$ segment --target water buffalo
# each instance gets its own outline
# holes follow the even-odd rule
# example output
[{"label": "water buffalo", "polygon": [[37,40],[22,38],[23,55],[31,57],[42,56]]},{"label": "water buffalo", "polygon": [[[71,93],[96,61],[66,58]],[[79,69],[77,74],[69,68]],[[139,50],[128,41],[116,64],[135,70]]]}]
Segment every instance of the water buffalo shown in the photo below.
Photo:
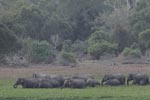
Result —
[{"label": "water buffalo", "polygon": [[108,80],[113,79],[118,79],[119,80],[121,85],[124,85],[125,83],[125,76],[122,74],[108,74],[110,75],[105,75],[102,80],[101,84],[104,85],[102,84]]},{"label": "water buffalo", "polygon": [[20,85],[24,88],[38,88],[39,86],[39,81],[41,80],[34,78],[18,78],[14,84],[13,87],[16,88],[17,88],[18,85]]},{"label": "water buffalo", "polygon": [[85,75],[76,75],[71,77],[73,78],[71,79],[84,79],[82,80],[87,81],[89,79],[94,79],[94,77]]},{"label": "water buffalo", "polygon": [[50,75],[46,74],[44,74],[34,73],[32,77],[35,78],[47,78],[47,79],[51,78]]},{"label": "water buffalo", "polygon": [[63,89],[64,87],[71,88],[85,88],[86,86],[86,82],[82,79],[68,79],[70,80],[65,80],[63,85]]},{"label": "water buffalo", "polygon": [[59,81],[55,79],[44,79],[42,80],[41,80],[39,84],[39,88],[57,88],[61,87],[61,85]]},{"label": "water buffalo", "polygon": [[55,79],[51,79],[41,78],[18,78],[14,85],[12,86],[15,88],[17,88],[18,85],[20,85],[24,88],[56,88],[61,87],[61,85],[59,81]]},{"label": "water buffalo", "polygon": [[116,86],[121,85],[120,81],[117,79],[110,79],[106,81],[105,84],[105,85]]},{"label": "water buffalo", "polygon": [[137,73],[135,74],[129,74],[127,78],[127,85],[129,85],[129,82],[132,81],[132,84],[145,85],[149,84],[149,78],[146,74],[142,73]]},{"label": "water buffalo", "polygon": [[63,86],[65,80],[63,76],[59,75],[51,75],[51,79],[57,80],[59,82],[60,86]]},{"label": "water buffalo", "polygon": [[39,81],[39,88],[53,88],[53,85],[51,81],[46,79],[41,80],[43,81]]},{"label": "water buffalo", "polygon": [[86,86],[93,87],[97,86],[95,85],[100,85],[100,82],[98,80],[94,79],[88,79],[86,82]]}]

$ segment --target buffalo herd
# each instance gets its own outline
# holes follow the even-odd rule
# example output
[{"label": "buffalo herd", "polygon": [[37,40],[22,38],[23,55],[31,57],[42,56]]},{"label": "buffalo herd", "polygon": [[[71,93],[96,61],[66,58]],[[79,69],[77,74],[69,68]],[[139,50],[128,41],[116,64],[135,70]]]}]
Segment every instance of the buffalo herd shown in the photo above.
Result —
[{"label": "buffalo herd", "polygon": [[130,74],[126,77],[122,74],[112,74],[104,75],[101,81],[91,76],[85,75],[77,75],[69,77],[67,77],[60,75],[54,75],[42,74],[36,73],[32,75],[32,77],[21,78],[17,78],[17,79],[13,85],[14,88],[17,88],[18,85],[22,86],[24,88],[62,88],[80,88],[93,87],[101,85],[107,85],[114,86],[123,85],[127,84],[127,85],[131,84],[142,85],[146,85],[150,83],[149,76],[145,74],[142,73]]}]

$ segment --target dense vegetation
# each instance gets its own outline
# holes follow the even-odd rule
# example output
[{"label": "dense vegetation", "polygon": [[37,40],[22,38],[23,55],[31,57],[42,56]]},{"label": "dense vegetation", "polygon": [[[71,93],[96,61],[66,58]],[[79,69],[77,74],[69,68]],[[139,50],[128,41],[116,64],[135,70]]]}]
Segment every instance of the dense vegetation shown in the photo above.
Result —
[{"label": "dense vegetation", "polygon": [[[16,54],[24,58],[29,62],[40,63],[38,62],[52,63],[56,58],[57,62],[54,63],[60,62],[66,65],[76,62],[74,58],[81,58],[83,54],[90,54],[92,59],[100,59],[100,57],[106,54],[112,54],[118,56],[122,51],[129,52],[124,54],[139,57],[144,54],[150,47],[150,40],[149,42],[150,34],[150,0],[86,0],[0,0],[0,58],[0,63],[5,63],[7,62],[1,59],[7,55],[11,54]],[[65,56],[65,60],[63,59]]]}]

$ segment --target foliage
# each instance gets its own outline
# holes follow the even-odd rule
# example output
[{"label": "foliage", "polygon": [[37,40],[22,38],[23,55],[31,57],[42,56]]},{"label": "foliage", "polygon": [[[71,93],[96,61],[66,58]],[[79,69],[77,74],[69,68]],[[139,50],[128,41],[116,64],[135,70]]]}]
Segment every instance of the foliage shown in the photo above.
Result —
[{"label": "foliage", "polygon": [[0,54],[2,54],[15,51],[19,48],[20,44],[19,45],[18,40],[16,36],[12,31],[13,30],[11,30],[7,27],[8,26],[2,23],[0,23]]},{"label": "foliage", "polygon": [[113,35],[113,37],[116,42],[117,44],[118,42],[118,52],[120,52],[126,47],[130,46],[131,40],[132,38],[128,31],[129,30],[124,27],[125,26],[119,25],[117,25],[115,28],[114,32],[115,32]]},{"label": "foliage", "polygon": [[150,25],[150,21],[149,16],[150,16],[150,12],[149,8],[144,8],[146,9],[140,10],[135,12],[131,18],[131,25],[133,25],[132,29],[135,35],[137,36],[138,34],[139,33],[149,28],[150,28],[149,25]]},{"label": "foliage", "polygon": [[136,9],[137,11],[147,8],[149,8],[150,1],[148,0],[139,0],[139,3],[138,1]]},{"label": "foliage", "polygon": [[148,0],[140,0],[137,5],[136,9],[132,14],[130,18],[130,24],[133,26],[131,28],[136,38],[138,38],[138,34],[143,31],[145,31],[145,30],[150,28],[150,17],[149,19],[150,13],[150,5],[149,7],[150,1]]},{"label": "foliage", "polygon": [[61,51],[59,55],[59,56],[58,60],[60,64],[64,66],[68,66],[74,64],[76,64],[77,63],[73,53],[69,52]]},{"label": "foliage", "polygon": [[136,48],[137,49],[130,48],[126,48],[123,50],[123,54],[126,58],[127,57],[140,58],[141,56],[141,51],[140,50]]},{"label": "foliage", "polygon": [[46,41],[41,41],[33,40],[30,38],[28,38],[24,40],[24,45],[23,52],[25,52],[25,57],[26,55],[30,62],[40,63],[38,62],[45,62],[49,59],[48,58],[52,56],[53,58],[54,54],[52,54],[52,48],[51,48],[49,43]]},{"label": "foliage", "polygon": [[141,41],[143,44],[146,48],[150,48],[150,29],[148,29],[144,31],[140,33],[139,34],[140,43]]},{"label": "foliage", "polygon": [[115,44],[110,43],[107,41],[102,41],[104,42],[94,44],[92,45],[88,48],[88,52],[96,59],[100,59],[100,56],[107,54],[105,53],[109,53],[112,54],[110,53],[114,54],[117,48],[117,45]]},{"label": "foliage", "polygon": [[72,41],[70,40],[65,40],[63,43],[63,45],[62,50],[66,52],[70,52],[71,50]]},{"label": "foliage", "polygon": [[88,51],[95,59],[99,59],[100,57],[101,56],[105,54],[106,53],[111,53],[109,54],[114,53],[115,53],[117,49],[117,44],[115,43],[111,43],[109,34],[103,31],[97,31],[93,33],[92,33],[90,37],[89,38],[88,42],[89,44]]},{"label": "foliage", "polygon": [[47,60],[50,54],[50,47],[48,42],[44,41],[35,41],[34,43],[33,41],[32,54],[32,61],[35,62],[39,62]]},{"label": "foliage", "polygon": [[[0,0],[0,54],[4,53],[5,54],[19,50],[23,46],[17,41],[21,39],[25,39],[28,37],[35,40],[42,41],[46,41],[53,46],[54,50],[59,51],[63,50],[66,52],[90,53],[96,55],[100,50],[101,52],[96,56],[100,56],[106,53],[110,53],[115,52],[119,53],[123,51],[125,47],[129,47],[136,42],[142,52],[147,51],[148,47],[147,41],[141,43],[141,39],[139,39],[139,34],[145,31],[150,28],[150,0],[122,0],[124,1],[116,0],[89,0],[87,3],[87,0],[36,0]],[[78,41],[88,41],[88,43],[80,42]],[[102,49],[101,51],[99,47],[106,49],[106,50]],[[112,49],[112,51],[108,50],[107,49]],[[31,50],[29,49],[27,52]]]},{"label": "foliage", "polygon": [[[131,27],[129,22],[130,12],[129,8],[125,5],[127,4],[129,0],[124,0],[123,1],[119,0],[105,0],[105,4],[111,7],[112,11],[109,13],[105,13],[98,16],[96,16],[96,18],[94,22],[95,26],[91,28],[93,28],[100,29],[105,31],[111,34],[111,40],[117,43],[118,45],[118,52],[120,52],[126,47],[130,45],[132,40],[130,27]],[[134,1],[132,0],[130,0],[130,1]]]},{"label": "foliage", "polygon": [[82,41],[78,40],[73,43],[71,49],[72,47],[72,51],[78,54],[80,54],[87,53],[88,47],[88,45],[87,41]]},{"label": "foliage", "polygon": [[88,41],[89,41],[90,44],[93,44],[98,42],[102,42],[104,40],[109,41],[110,39],[109,34],[106,32],[99,30],[101,31],[96,31],[93,33],[91,35]]}]

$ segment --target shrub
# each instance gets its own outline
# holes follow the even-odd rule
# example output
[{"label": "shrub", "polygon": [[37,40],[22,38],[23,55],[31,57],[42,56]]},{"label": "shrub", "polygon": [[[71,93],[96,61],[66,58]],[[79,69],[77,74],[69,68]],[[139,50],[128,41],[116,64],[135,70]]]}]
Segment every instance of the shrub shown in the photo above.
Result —
[{"label": "shrub", "polygon": [[59,59],[58,59],[60,64],[64,66],[68,66],[74,64],[76,64],[76,60],[73,53],[69,53],[64,51],[61,51],[59,55]]},{"label": "shrub", "polygon": [[109,54],[115,53],[115,52],[117,48],[117,44],[113,43],[115,44],[110,43],[107,41],[102,41],[104,42],[94,44],[90,46],[89,45],[88,52],[96,59],[100,59],[100,56],[104,55],[106,53],[111,53]]},{"label": "shrub", "polygon": [[32,45],[32,61],[35,62],[42,62],[47,60],[50,54],[50,47],[48,42],[44,41],[34,41]]},{"label": "shrub", "polygon": [[110,41],[110,35],[106,32],[99,30],[101,31],[96,31],[93,33],[91,35],[88,40],[88,43],[92,45],[98,42],[101,42],[105,40],[106,41]]},{"label": "shrub", "polygon": [[129,48],[125,48],[123,51],[123,55],[126,57],[140,58],[141,56],[141,51],[140,50],[136,48],[136,49]]},{"label": "shrub", "polygon": [[63,43],[62,51],[63,50],[67,52],[70,52],[71,50],[72,41],[70,40],[65,40]]},{"label": "shrub", "polygon": [[24,39],[24,43],[23,41],[24,44],[23,51],[25,54],[25,55],[29,60],[29,62],[35,62],[33,63],[44,62],[48,62],[46,61],[50,59],[49,58],[56,56],[53,54],[52,48],[48,42],[46,41],[40,41],[34,40],[30,38]]},{"label": "shrub", "polygon": [[140,47],[142,51],[143,52],[144,52],[148,49],[150,48],[150,29],[148,29],[144,31],[140,33],[139,32],[139,36],[140,44],[141,44]]},{"label": "shrub", "polygon": [[88,44],[87,41],[82,41],[79,40],[75,41],[72,45],[71,50],[72,48],[72,52],[74,52],[78,54],[88,53],[87,52],[88,48]]},{"label": "shrub", "polygon": [[92,55],[93,58],[94,56],[94,59],[100,59],[100,56],[102,56],[107,53],[112,54],[116,53],[118,45],[117,44],[112,42],[110,38],[110,34],[107,33],[103,31],[97,31],[93,33],[92,33],[88,40],[89,47],[88,48],[88,53]]}]

